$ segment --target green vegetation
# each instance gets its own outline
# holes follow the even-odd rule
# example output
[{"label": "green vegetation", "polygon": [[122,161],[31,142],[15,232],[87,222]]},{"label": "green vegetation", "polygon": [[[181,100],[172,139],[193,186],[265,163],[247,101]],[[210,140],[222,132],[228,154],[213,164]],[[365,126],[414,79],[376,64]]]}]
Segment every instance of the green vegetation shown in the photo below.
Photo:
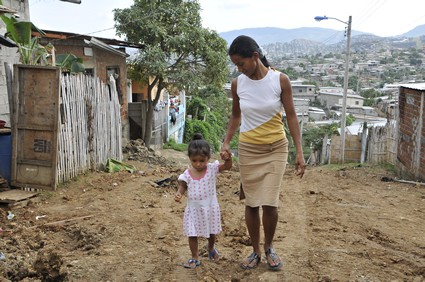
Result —
[{"label": "green vegetation", "polygon": [[177,144],[177,143],[174,139],[170,139],[168,142],[163,145],[163,149],[171,149],[182,152],[187,151],[187,149],[188,145],[183,143],[184,144]]},{"label": "green vegetation", "polygon": [[11,14],[5,14],[0,16],[1,20],[3,21],[6,26],[6,36],[15,42],[18,48],[18,52],[20,55],[20,59],[22,64],[31,65],[36,65],[41,62],[47,64],[48,51],[44,46],[40,45],[38,41],[38,37],[32,36],[32,32],[33,30],[37,32],[41,35],[44,35],[44,32],[36,27],[33,23],[24,21],[19,21]]},{"label": "green vegetation", "polygon": [[159,100],[161,91],[166,90],[170,93],[177,91],[186,91],[186,96],[194,96],[194,91],[206,85],[221,87],[228,80],[227,55],[227,42],[219,36],[217,32],[202,27],[200,12],[200,5],[198,1],[171,0],[163,1],[137,0],[130,8],[120,9],[114,9],[115,27],[119,36],[123,36],[127,41],[144,44],[144,48],[140,50],[135,59],[129,63],[129,78],[136,80],[147,86],[148,91],[147,95],[148,105],[147,117],[144,121],[145,135],[141,137],[149,148],[152,132],[153,111]]},{"label": "green vegetation", "polygon": [[223,140],[227,127],[230,111],[231,113],[231,103],[224,91],[212,86],[210,86],[200,90],[196,94],[196,96],[187,103],[187,114],[192,116],[192,119],[187,119],[185,125],[184,140],[185,144],[189,142],[195,133],[201,133],[205,139],[209,142],[214,153],[220,150],[221,142]]}]

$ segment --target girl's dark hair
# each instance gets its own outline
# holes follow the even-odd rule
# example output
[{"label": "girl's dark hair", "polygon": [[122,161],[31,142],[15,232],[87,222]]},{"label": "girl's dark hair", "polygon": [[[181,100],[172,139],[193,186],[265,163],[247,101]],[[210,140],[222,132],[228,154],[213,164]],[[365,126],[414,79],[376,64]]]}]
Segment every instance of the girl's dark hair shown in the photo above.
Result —
[{"label": "girl's dark hair", "polygon": [[201,155],[209,158],[211,156],[211,152],[209,143],[205,140],[204,141],[203,137],[201,133],[195,133],[193,136],[191,141],[188,146],[188,155],[189,157],[197,155]]},{"label": "girl's dark hair", "polygon": [[261,61],[265,67],[271,67],[264,54],[262,50],[254,39],[248,36],[242,35],[240,35],[234,39],[229,48],[228,53],[229,56],[236,55],[240,56],[243,58],[248,58],[252,57],[254,52],[258,53]]}]

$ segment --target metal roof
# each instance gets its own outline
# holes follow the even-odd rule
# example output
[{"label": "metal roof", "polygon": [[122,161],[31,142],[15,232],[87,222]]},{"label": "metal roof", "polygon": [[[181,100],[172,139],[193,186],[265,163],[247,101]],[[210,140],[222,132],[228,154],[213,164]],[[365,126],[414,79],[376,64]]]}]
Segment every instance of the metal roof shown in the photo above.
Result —
[{"label": "metal roof", "polygon": [[[134,43],[129,42],[115,39],[111,39],[94,36],[90,35],[86,35],[73,33],[57,31],[49,30],[44,30],[42,31],[46,33],[41,37],[57,40],[65,39],[80,38],[87,40],[91,40],[92,38],[96,38],[96,39],[101,41],[106,44],[111,45],[122,47],[128,47],[132,48],[141,49],[145,47],[145,45],[144,44]],[[32,33],[35,34],[39,35],[38,33],[34,32]]]},{"label": "metal roof", "polygon": [[416,90],[425,91],[425,83],[414,83],[410,84],[400,84],[400,87]]}]

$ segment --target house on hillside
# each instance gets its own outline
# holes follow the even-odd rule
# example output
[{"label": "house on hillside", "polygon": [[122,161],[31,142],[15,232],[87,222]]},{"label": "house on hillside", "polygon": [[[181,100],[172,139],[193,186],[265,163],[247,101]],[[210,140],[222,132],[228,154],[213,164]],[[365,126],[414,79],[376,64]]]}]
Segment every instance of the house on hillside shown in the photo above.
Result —
[{"label": "house on hillside", "polygon": [[[342,107],[343,99],[343,89],[338,87],[322,87],[319,91],[317,98],[324,107],[330,108],[335,107],[333,108],[338,108]],[[364,98],[359,95],[356,95],[354,91],[348,88],[347,93],[347,98],[346,103],[347,107],[362,107],[363,105]]]},{"label": "house on hillside", "polygon": [[418,181],[425,181],[425,129],[424,125],[425,119],[425,83],[418,84],[408,84],[400,85],[399,100],[399,116],[397,153],[396,168],[398,173],[402,178],[406,178]]},{"label": "house on hillside", "polygon": [[128,102],[131,101],[131,84],[127,78],[127,64],[126,59],[129,55],[126,52],[126,47],[133,48],[143,48],[143,45],[131,43],[119,40],[95,37],[79,34],[58,31],[44,30],[45,36],[41,37],[39,41],[42,45],[52,44],[55,50],[55,54],[72,54],[82,59],[85,67],[85,74],[97,77],[107,84],[111,75],[115,78],[119,99],[121,106],[122,130],[123,137],[128,139],[130,135],[130,128],[128,120]]},{"label": "house on hillside", "polygon": [[316,97],[316,86],[314,85],[304,85],[297,82],[291,82],[292,88],[292,93],[294,98],[307,99],[309,99],[310,102],[314,101]]}]

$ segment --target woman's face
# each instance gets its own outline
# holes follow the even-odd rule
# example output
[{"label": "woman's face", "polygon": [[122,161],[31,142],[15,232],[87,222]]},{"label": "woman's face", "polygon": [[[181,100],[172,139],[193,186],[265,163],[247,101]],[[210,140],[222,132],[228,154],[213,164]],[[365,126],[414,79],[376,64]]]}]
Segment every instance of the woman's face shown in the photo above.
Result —
[{"label": "woman's face", "polygon": [[244,74],[249,77],[250,77],[254,74],[257,69],[258,65],[258,57],[254,51],[253,57],[245,58],[238,55],[231,55],[230,58],[231,60],[235,65],[238,69],[238,71]]}]

